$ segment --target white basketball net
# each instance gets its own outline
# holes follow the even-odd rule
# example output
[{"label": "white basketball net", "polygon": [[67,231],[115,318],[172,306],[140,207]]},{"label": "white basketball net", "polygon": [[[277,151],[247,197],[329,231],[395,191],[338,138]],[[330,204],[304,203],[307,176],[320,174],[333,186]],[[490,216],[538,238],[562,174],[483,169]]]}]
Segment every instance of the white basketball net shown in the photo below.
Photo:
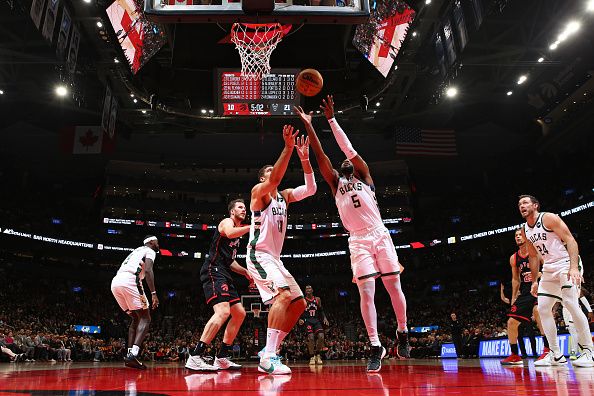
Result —
[{"label": "white basketball net", "polygon": [[272,53],[284,35],[283,27],[280,23],[260,24],[252,24],[234,23],[231,30],[231,40],[235,45],[240,55],[242,67],[242,78],[249,80],[261,80],[262,77],[270,73],[270,58]]}]

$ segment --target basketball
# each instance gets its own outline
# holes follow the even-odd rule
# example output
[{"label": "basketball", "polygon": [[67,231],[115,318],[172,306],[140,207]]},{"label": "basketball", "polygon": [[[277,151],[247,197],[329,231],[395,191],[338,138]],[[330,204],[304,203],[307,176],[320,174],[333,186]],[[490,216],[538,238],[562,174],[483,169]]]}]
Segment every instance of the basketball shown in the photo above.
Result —
[{"label": "basketball", "polygon": [[317,70],[313,69],[306,69],[301,71],[297,77],[296,84],[296,88],[298,92],[305,96],[311,97],[317,95],[321,90],[323,86],[323,77]]}]

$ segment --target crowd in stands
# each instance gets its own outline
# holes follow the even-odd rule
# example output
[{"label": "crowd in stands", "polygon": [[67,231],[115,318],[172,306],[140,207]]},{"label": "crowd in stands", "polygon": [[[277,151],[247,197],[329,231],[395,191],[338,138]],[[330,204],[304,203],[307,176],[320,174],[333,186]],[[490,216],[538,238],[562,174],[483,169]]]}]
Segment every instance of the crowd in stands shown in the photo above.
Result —
[{"label": "crowd in stands", "polygon": [[[110,293],[108,285],[115,268],[77,268],[76,273],[54,262],[43,265],[33,262],[35,258],[21,258],[3,252],[0,262],[0,278],[4,280],[0,296],[0,345],[17,355],[21,361],[120,361],[125,352],[128,318],[117,306]],[[505,336],[506,306],[499,300],[499,286],[488,286],[489,275],[469,272],[468,268],[476,264],[471,260],[462,271],[453,271],[456,275],[445,278],[443,274],[449,272],[436,270],[434,277],[419,269],[406,268],[403,274],[403,285],[408,301],[409,327],[437,325],[439,329],[426,333],[410,333],[411,356],[417,358],[439,356],[441,343],[451,342],[450,313],[457,312],[463,327],[464,356],[476,356],[479,340]],[[160,361],[184,361],[195,345],[211,312],[204,302],[197,279],[182,282],[179,275],[168,271],[155,272],[162,305],[153,312],[150,334],[142,349],[142,359]],[[334,282],[323,282],[324,277],[308,276],[306,266],[296,268],[297,278],[303,287],[308,283],[314,284],[314,293],[322,298],[330,325],[325,331],[327,349],[324,354],[327,360],[341,359],[356,360],[366,357],[369,347],[364,326],[360,316],[357,291],[342,271],[334,273]],[[264,342],[266,314],[256,318],[249,313],[234,346],[234,356],[244,359],[255,356]],[[378,310],[378,327],[384,344],[392,357],[396,356],[395,334],[396,324],[387,295],[380,287],[377,298]],[[282,354],[292,360],[308,359],[305,328],[297,326],[283,344]],[[100,334],[84,334],[72,330],[74,324],[102,326]],[[441,291],[429,291],[434,282],[441,286]],[[213,353],[221,344],[218,338],[211,347]],[[454,262],[465,258],[465,250],[460,257],[452,257]],[[1,359],[12,360],[10,354],[3,353]],[[591,273],[586,285],[593,286]],[[510,276],[503,271],[501,280]]]}]

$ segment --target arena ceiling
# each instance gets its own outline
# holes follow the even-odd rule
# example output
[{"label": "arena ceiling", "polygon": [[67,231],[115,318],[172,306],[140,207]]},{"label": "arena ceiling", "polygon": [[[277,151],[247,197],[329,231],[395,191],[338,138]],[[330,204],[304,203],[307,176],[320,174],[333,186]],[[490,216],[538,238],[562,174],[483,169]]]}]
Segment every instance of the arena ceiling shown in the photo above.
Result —
[{"label": "arena ceiling", "polygon": [[[434,0],[428,6],[424,0],[409,1],[418,14],[411,28],[415,35],[409,34],[396,61],[398,69],[386,79],[382,78],[351,44],[354,29],[343,26],[327,27],[323,33],[320,26],[305,26],[283,47],[278,48],[274,61],[279,66],[294,65],[296,47],[318,40],[315,51],[298,51],[304,61],[327,72],[329,86],[343,86],[338,96],[339,105],[347,111],[340,117],[352,133],[391,133],[396,126],[415,126],[433,128],[452,128],[472,139],[480,140],[485,137],[530,138],[541,136],[541,127],[534,121],[539,117],[544,120],[574,103],[565,102],[579,91],[580,126],[591,125],[592,106],[589,76],[594,68],[594,14],[586,11],[587,1],[523,0],[482,0],[483,18],[477,30],[467,20],[468,42],[464,48],[455,48],[455,55],[445,64],[440,64],[435,52],[436,36],[443,34],[444,24],[457,2],[452,0]],[[171,24],[167,26],[169,41],[135,77],[125,63],[114,64],[114,58],[123,57],[111,31],[97,28],[97,21],[106,21],[107,0],[98,0],[90,4],[80,1],[66,0],[72,7],[75,22],[82,28],[82,42],[77,70],[73,78],[73,99],[57,100],[52,89],[64,73],[64,64],[57,60],[54,49],[40,36],[29,15],[31,0],[1,0],[0,7],[0,87],[4,92],[0,97],[0,127],[24,121],[55,131],[65,124],[96,123],[100,115],[106,80],[110,82],[120,102],[118,133],[125,138],[133,134],[229,134],[276,131],[285,119],[233,119],[210,116],[189,117],[175,112],[151,111],[148,101],[152,94],[175,109],[186,109],[212,105],[212,67],[231,65],[235,60],[232,47],[222,48],[215,43],[224,32],[216,25]],[[576,19],[581,23],[579,31],[554,50],[548,49],[570,21]],[[358,107],[362,93],[370,98],[369,110],[365,113]],[[443,93],[448,86],[455,86],[459,92],[456,98],[447,98]],[[520,86],[517,82],[523,74],[529,78]],[[315,108],[316,103],[310,100],[305,106]],[[196,47],[201,37],[209,37],[203,43]],[[468,6],[476,0],[461,1]],[[100,35],[101,30],[107,33],[107,40]],[[140,100],[134,104],[131,93]]]}]

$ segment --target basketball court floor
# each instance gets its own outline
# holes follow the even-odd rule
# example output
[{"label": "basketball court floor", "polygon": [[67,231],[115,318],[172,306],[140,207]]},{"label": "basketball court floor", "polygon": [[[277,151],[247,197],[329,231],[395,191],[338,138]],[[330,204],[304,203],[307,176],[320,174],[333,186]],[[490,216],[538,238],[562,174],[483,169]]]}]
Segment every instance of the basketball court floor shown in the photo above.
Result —
[{"label": "basketball court floor", "polygon": [[149,364],[149,370],[143,371],[128,369],[117,363],[58,363],[0,364],[0,395],[86,395],[90,394],[113,395],[174,395],[191,392],[205,392],[220,395],[264,395],[268,396],[286,394],[313,395],[425,395],[459,394],[482,395],[512,394],[533,395],[553,394],[568,395],[594,395],[594,370],[568,367],[534,368],[532,360],[524,367],[502,367],[497,359],[452,360],[432,360],[386,361],[380,373],[367,375],[363,363],[343,362],[330,362],[321,367],[302,364],[292,364],[293,373],[289,376],[271,376],[258,373],[255,365],[251,364],[236,372],[202,373],[190,372],[178,363]]}]

